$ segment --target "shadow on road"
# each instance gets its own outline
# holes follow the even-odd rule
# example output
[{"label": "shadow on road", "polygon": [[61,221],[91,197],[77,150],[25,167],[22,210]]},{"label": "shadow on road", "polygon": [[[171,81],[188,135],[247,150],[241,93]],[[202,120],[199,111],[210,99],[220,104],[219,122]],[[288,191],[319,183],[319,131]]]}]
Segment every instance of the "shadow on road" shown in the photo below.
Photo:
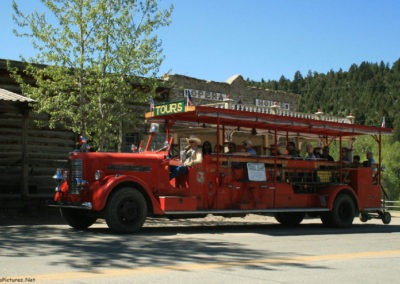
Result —
[{"label": "shadow on road", "polygon": [[[113,235],[106,228],[97,227],[84,231],[77,231],[64,226],[56,226],[42,225],[38,226],[7,226],[0,228],[0,259],[10,257],[48,257],[51,262],[46,265],[65,267],[66,266],[76,269],[95,272],[102,269],[131,269],[139,267],[155,266],[173,270],[185,270],[181,263],[192,263],[201,264],[218,263],[223,266],[226,261],[226,271],[232,266],[239,265],[255,269],[254,259],[275,258],[280,257],[284,258],[290,256],[283,253],[277,253],[266,250],[261,251],[247,248],[244,245],[227,240],[214,241],[192,237],[168,237],[172,235],[192,233],[204,230],[204,234],[219,233],[224,228],[176,228],[172,227],[166,228],[146,228],[140,233],[133,235]],[[316,264],[304,264],[304,268],[317,268]],[[244,232],[250,228],[236,227],[238,231]],[[263,267],[259,269],[276,269],[272,267]],[[292,263],[298,267],[300,263]],[[50,258],[51,254],[57,256]],[[290,263],[286,262],[286,265],[293,265]],[[233,230],[233,227],[225,229]]]},{"label": "shadow on road", "polygon": [[[276,224],[230,224],[206,225],[200,222],[194,225],[183,224],[168,226],[154,223],[144,227],[142,231],[133,235],[117,235],[110,232],[104,223],[100,223],[84,231],[75,230],[67,226],[53,225],[13,225],[0,227],[0,258],[15,257],[32,257],[57,255],[49,265],[68,267],[86,270],[117,268],[132,268],[146,266],[165,266],[175,270],[174,265],[184,262],[197,263],[222,263],[234,260],[238,263],[244,262],[245,267],[248,260],[250,268],[255,265],[249,262],[255,259],[280,258],[286,258],[302,256],[296,252],[286,253],[270,251],[267,245],[262,251],[250,249],[241,243],[236,243],[229,239],[216,240],[205,236],[212,234],[227,234],[232,233],[245,235],[251,233],[260,234],[269,237],[281,236],[361,234],[375,234],[400,232],[400,225],[362,224],[356,224],[350,228],[344,229],[327,228],[317,223],[306,223],[294,228],[286,228]],[[315,263],[304,263],[304,264],[285,262],[285,265],[294,265],[306,268],[322,268]],[[263,267],[261,269],[275,269],[274,266]],[[205,234],[200,239],[198,234]]]}]

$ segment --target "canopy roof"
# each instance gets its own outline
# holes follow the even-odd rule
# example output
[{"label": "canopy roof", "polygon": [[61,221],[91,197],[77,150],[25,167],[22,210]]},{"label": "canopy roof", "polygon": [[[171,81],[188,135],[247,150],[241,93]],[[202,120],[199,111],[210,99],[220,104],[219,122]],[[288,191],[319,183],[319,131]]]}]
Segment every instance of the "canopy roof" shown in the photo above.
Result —
[{"label": "canopy roof", "polygon": [[267,112],[262,112],[224,108],[208,106],[190,106],[185,108],[183,112],[154,116],[153,112],[147,113],[145,117],[151,122],[157,122],[162,123],[166,122],[179,125],[180,124],[204,126],[209,126],[214,127],[218,125],[228,128],[237,128],[253,130],[254,128],[257,132],[270,131],[274,131],[292,133],[301,133],[322,136],[335,136],[340,137],[362,135],[377,135],[392,134],[392,129],[388,128],[372,126],[360,125],[352,123],[353,117],[341,118],[328,117],[322,114],[311,114],[297,113],[286,111],[277,111],[272,109]]},{"label": "canopy roof", "polygon": [[21,102],[25,102],[29,103],[31,102],[35,102],[34,100],[12,92],[5,89],[0,88],[0,101],[4,101]]}]

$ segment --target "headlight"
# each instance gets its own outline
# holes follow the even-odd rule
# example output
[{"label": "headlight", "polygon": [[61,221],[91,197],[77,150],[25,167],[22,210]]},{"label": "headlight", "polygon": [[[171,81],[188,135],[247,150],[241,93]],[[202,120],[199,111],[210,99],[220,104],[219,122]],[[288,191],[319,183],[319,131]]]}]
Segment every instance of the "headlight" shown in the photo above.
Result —
[{"label": "headlight", "polygon": [[100,170],[96,170],[95,175],[94,177],[96,181],[98,181],[103,178],[104,174],[104,172]]},{"label": "headlight", "polygon": [[58,182],[62,182],[62,181],[67,179],[68,175],[68,171],[64,169],[58,168],[57,167],[56,173],[51,177]]},{"label": "headlight", "polygon": [[56,180],[57,181],[61,181],[63,178],[62,169],[58,168],[57,168],[56,172],[53,176],[52,178]]}]

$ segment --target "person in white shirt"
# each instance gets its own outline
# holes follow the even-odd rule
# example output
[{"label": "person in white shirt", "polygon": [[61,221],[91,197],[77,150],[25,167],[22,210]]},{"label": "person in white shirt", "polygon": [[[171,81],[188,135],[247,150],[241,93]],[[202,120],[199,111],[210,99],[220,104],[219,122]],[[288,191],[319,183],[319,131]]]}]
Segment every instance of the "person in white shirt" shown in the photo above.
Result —
[{"label": "person in white shirt", "polygon": [[195,136],[191,136],[191,137],[187,139],[187,141],[189,145],[185,151],[183,155],[183,165],[175,168],[171,170],[170,176],[170,180],[177,177],[178,176],[188,173],[188,168],[193,166],[193,165],[202,163],[202,152],[199,146],[201,144],[201,140]]}]

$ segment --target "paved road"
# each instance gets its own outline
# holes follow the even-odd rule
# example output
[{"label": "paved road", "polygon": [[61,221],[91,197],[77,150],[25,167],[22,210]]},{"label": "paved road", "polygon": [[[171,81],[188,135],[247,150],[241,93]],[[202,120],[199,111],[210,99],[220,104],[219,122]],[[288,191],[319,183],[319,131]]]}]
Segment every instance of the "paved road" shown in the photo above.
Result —
[{"label": "paved road", "polygon": [[393,216],[391,225],[383,225],[380,220],[372,220],[365,224],[356,221],[351,229],[332,229],[323,227],[317,220],[307,220],[299,227],[290,229],[281,227],[271,218],[249,217],[244,219],[236,218],[229,220],[217,217],[194,220],[181,220],[160,222],[151,219],[147,222],[142,232],[135,235],[116,235],[109,232],[104,223],[100,222],[87,231],[75,231],[64,225],[10,225],[0,227],[0,283],[9,283],[17,281],[28,283],[207,283],[344,283],[396,283],[400,277],[400,216]]}]

